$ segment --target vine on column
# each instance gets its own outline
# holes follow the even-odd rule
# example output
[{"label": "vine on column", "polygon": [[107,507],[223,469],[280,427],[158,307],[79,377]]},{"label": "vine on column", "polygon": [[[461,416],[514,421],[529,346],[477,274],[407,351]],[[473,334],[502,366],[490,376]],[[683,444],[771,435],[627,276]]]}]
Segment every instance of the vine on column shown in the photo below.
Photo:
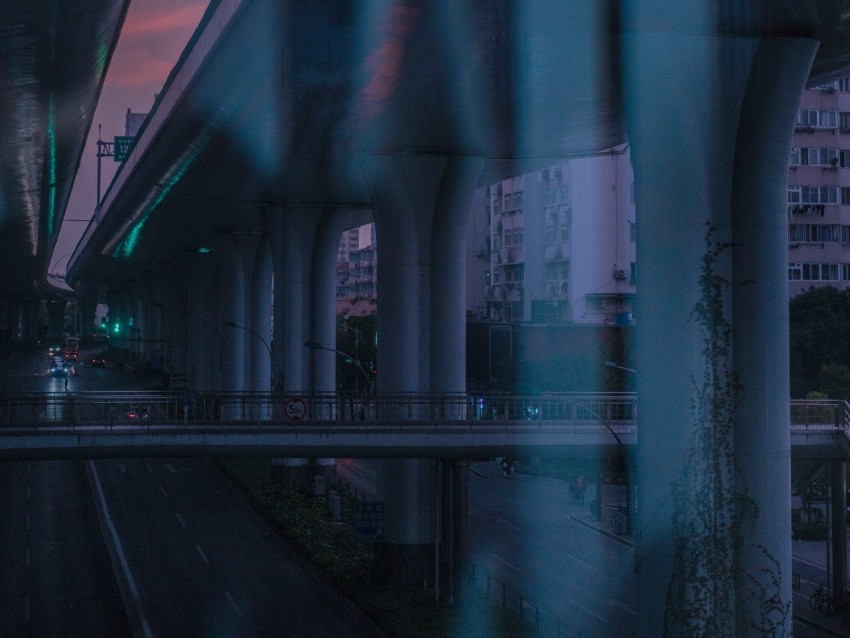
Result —
[{"label": "vine on column", "polygon": [[746,487],[736,469],[733,441],[735,407],[743,389],[735,377],[731,362],[732,328],[724,312],[724,293],[730,282],[716,272],[718,259],[731,245],[715,241],[716,228],[707,223],[704,255],[699,279],[700,299],[694,306],[693,315],[700,327],[704,367],[701,379],[693,379],[694,393],[691,403],[693,422],[693,438],[689,455],[673,488],[673,568],[666,598],[664,636],[671,637],[779,636],[784,634],[791,607],[781,599],[781,575],[779,563],[762,547],[764,567],[756,574],[745,573],[741,566],[741,551],[747,533],[758,517],[757,505],[746,495]]}]

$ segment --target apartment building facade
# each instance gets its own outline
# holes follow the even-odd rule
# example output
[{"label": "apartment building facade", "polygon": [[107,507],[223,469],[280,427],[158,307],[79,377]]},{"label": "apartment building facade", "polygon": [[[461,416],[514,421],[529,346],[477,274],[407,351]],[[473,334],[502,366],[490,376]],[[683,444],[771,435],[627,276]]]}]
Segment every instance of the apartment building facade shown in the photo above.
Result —
[{"label": "apartment building facade", "polygon": [[850,286],[850,76],[805,91],[800,104],[789,165],[788,193],[789,293],[792,297],[811,287],[829,285],[844,289]]},{"label": "apartment building facade", "polygon": [[573,158],[546,168],[501,181],[478,190],[475,195],[470,244],[471,263],[467,282],[469,319],[508,323],[525,322],[547,324],[582,323],[610,325],[628,325],[634,320],[633,308],[637,279],[635,252],[636,223],[628,145],[596,154]]}]

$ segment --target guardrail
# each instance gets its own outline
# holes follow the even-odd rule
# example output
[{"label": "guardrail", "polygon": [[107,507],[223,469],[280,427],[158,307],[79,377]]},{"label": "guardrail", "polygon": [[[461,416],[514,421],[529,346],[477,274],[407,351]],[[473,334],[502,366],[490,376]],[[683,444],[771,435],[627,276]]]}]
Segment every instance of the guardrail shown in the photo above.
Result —
[{"label": "guardrail", "polygon": [[[300,422],[381,423],[417,422],[422,423],[460,422],[464,423],[543,422],[577,425],[633,426],[637,420],[637,403],[635,394],[548,394],[528,396],[452,393],[444,394],[418,393],[398,393],[373,395],[337,393],[244,393],[221,392],[197,393],[151,391],[129,392],[85,392],[0,393],[0,426],[52,424],[58,423],[115,425],[124,423],[195,424],[258,422],[269,424],[295,424]],[[792,400],[790,404],[791,427],[811,429],[839,428],[850,436],[850,405],[844,400]]]},{"label": "guardrail", "polygon": [[572,628],[560,619],[546,612],[536,604],[530,602],[518,591],[493,577],[487,572],[470,565],[468,573],[468,584],[482,597],[499,605],[502,610],[529,624],[539,638],[582,638],[582,633]]}]

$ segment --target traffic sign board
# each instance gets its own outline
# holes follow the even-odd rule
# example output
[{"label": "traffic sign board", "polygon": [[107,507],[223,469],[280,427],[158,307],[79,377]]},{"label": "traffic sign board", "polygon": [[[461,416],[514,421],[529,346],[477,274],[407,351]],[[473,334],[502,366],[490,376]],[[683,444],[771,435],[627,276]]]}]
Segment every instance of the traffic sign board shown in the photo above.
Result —
[{"label": "traffic sign board", "polygon": [[384,531],[384,501],[365,501],[363,502],[357,502],[355,514],[355,540],[379,541],[383,539]]},{"label": "traffic sign board", "polygon": [[284,414],[288,420],[297,421],[303,419],[307,412],[307,406],[303,399],[299,397],[292,397],[287,400],[284,406]]},{"label": "traffic sign board", "polygon": [[113,153],[114,161],[119,162],[125,161],[129,153],[131,147],[135,139],[133,136],[114,136],[114,148]]}]

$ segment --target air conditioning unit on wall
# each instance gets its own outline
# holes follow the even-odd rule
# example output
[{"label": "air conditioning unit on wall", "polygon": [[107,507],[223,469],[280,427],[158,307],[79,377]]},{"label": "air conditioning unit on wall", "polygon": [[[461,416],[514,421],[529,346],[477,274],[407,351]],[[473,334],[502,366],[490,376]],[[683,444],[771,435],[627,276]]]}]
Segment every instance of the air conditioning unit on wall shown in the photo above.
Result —
[{"label": "air conditioning unit on wall", "polygon": [[620,280],[625,280],[626,278],[626,274],[625,270],[619,269],[614,272],[615,279]]}]

